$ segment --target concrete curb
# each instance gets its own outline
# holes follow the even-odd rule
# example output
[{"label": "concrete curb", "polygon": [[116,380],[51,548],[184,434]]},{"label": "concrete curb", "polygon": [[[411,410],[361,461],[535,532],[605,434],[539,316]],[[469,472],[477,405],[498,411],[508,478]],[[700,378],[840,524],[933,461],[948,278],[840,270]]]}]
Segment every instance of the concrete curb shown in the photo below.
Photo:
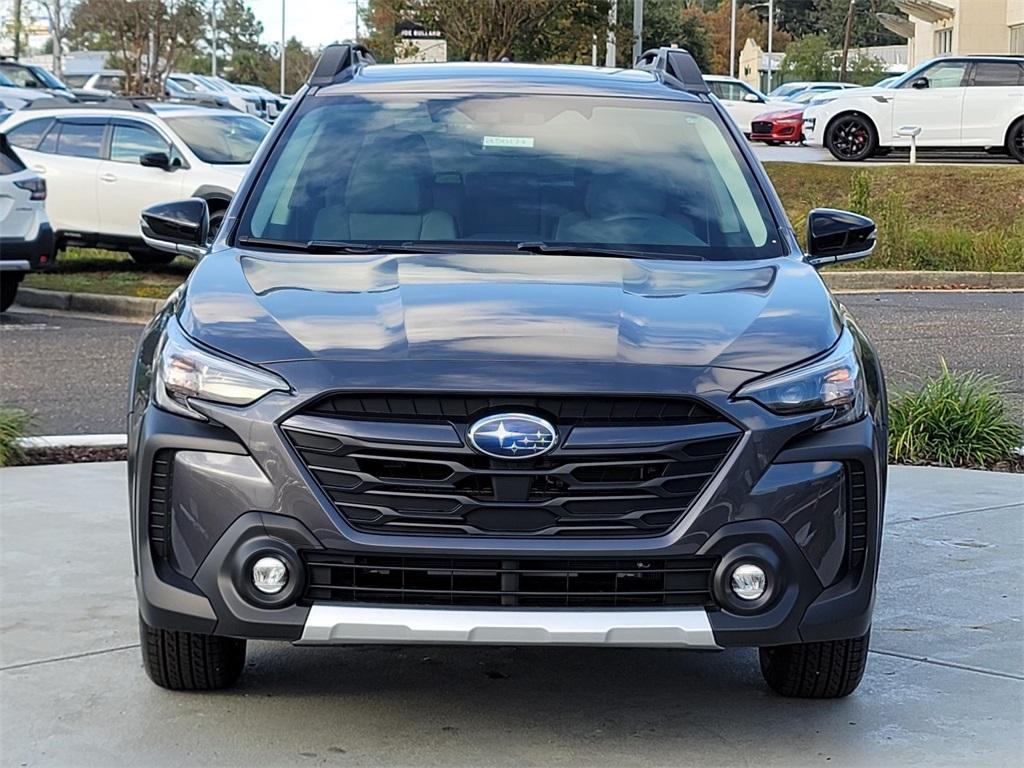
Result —
[{"label": "concrete curb", "polygon": [[42,449],[91,448],[118,448],[127,446],[127,434],[88,434],[86,435],[56,435],[23,437],[16,440],[15,444],[23,450]]},{"label": "concrete curb", "polygon": [[158,312],[165,302],[164,299],[130,297],[126,296],[56,291],[20,287],[17,294],[17,303],[25,307],[108,315],[137,319],[148,319]]},{"label": "concrete curb", "polygon": [[946,289],[1006,290],[1024,290],[1024,272],[928,271],[866,270],[851,271],[826,270],[821,274],[829,288],[835,291],[854,290],[869,291],[873,290]]},{"label": "concrete curb", "polygon": [[[829,288],[835,291],[876,291],[921,289],[1024,290],[1024,272],[971,272],[868,270],[852,271],[826,270],[821,274]],[[17,304],[26,307],[107,315],[137,319],[148,319],[160,310],[166,300],[160,299],[85,293],[74,293],[20,287],[17,296]]]}]

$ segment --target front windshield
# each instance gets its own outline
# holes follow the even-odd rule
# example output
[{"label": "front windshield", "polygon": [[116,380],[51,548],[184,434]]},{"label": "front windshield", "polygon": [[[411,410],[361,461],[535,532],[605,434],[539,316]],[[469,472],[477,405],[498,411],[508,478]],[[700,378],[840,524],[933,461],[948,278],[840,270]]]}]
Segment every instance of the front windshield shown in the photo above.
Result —
[{"label": "front windshield", "polygon": [[188,79],[180,78],[169,78],[167,83],[171,83],[185,91],[192,92],[196,91],[198,87],[196,83]]},{"label": "front windshield", "polygon": [[245,164],[249,163],[269,129],[267,124],[254,117],[240,115],[214,115],[166,117],[165,121],[202,161],[212,164]]},{"label": "front windshield", "polygon": [[312,241],[355,241],[374,244],[437,243],[481,249],[489,244],[507,249],[524,242],[638,250],[715,259],[759,258],[781,255],[782,247],[764,198],[734,142],[709,104],[652,99],[489,94],[472,96],[404,94],[318,95],[307,99],[277,146],[241,218],[240,236],[302,244]]},{"label": "front windshield", "polygon": [[59,90],[68,90],[66,85],[54,75],[42,67],[32,67],[32,71],[40,80],[44,82],[47,88]]}]

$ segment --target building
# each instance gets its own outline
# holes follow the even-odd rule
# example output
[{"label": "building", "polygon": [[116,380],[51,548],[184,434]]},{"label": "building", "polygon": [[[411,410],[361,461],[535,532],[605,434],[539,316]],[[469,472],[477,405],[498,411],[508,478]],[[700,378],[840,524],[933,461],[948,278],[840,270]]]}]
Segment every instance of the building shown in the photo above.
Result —
[{"label": "building", "polygon": [[876,16],[886,28],[907,39],[909,62],[911,68],[934,57],[946,55],[1015,53],[1024,54],[1024,0],[896,0],[896,6],[904,15],[880,13]]},{"label": "building", "polygon": [[[762,91],[770,90],[768,80],[769,65],[772,73],[771,87],[775,87],[787,79],[783,72],[784,53],[774,52],[770,56],[752,39],[748,39],[739,53],[739,79]],[[873,58],[881,62],[887,76],[904,74],[908,68],[908,45],[891,45],[859,48],[850,48],[849,61],[862,57]],[[838,62],[842,51],[833,51],[832,53],[837,64],[837,71],[834,77],[838,77]]]}]

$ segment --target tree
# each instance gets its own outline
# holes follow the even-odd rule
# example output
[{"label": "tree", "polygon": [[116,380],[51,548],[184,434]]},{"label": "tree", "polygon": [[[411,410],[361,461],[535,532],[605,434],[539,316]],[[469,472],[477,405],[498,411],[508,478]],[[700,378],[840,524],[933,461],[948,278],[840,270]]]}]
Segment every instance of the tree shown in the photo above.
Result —
[{"label": "tree", "polygon": [[886,76],[886,70],[884,62],[873,56],[856,54],[851,57],[847,73],[847,81],[860,85],[872,85]]},{"label": "tree", "polygon": [[125,70],[125,90],[130,93],[160,94],[166,75],[191,56],[202,36],[205,24],[203,10],[198,0],[82,0],[71,13],[68,38],[85,48],[111,51],[109,65]]},{"label": "tree", "polygon": [[[215,42],[209,34],[204,39],[205,46],[210,53],[215,44],[217,49],[218,61],[223,68],[223,74],[235,82],[252,82],[258,79],[264,67],[264,60],[269,54],[268,48],[260,40],[264,28],[256,18],[253,12],[243,0],[216,0],[217,27],[217,38]],[[205,65],[209,67],[209,54]]]},{"label": "tree", "polygon": [[818,81],[835,79],[836,55],[828,38],[823,35],[809,35],[789,44],[782,67],[783,80]]},{"label": "tree", "polygon": [[52,67],[55,75],[60,79],[63,75],[63,58],[65,38],[67,33],[67,27],[71,12],[75,4],[75,0],[35,0],[36,4],[43,10],[47,17],[51,33],[50,48],[53,63]]},{"label": "tree", "polygon": [[[286,70],[285,93],[294,93],[305,83],[314,67],[318,57],[318,53],[306,48],[297,38],[293,37],[286,42]],[[252,80],[264,86],[273,92],[278,92],[280,88],[280,52],[276,45],[272,51],[268,50],[268,55],[262,58],[258,72]]]},{"label": "tree", "polygon": [[[856,0],[851,38],[852,48],[881,45],[901,44],[907,41],[883,27],[874,15],[878,12],[899,13],[894,0]],[[842,48],[846,21],[851,0],[817,0],[812,16],[814,25],[818,32],[826,37],[833,48]]]},{"label": "tree", "polygon": [[[685,9],[684,14],[697,16],[707,32],[708,42],[708,51],[705,72],[721,74],[728,74],[730,70],[728,58],[731,44],[731,2],[725,0],[709,11],[694,7]],[[763,47],[767,46],[767,21],[761,17],[755,9],[741,6],[737,11],[736,54],[738,67],[738,56],[746,40],[753,39]],[[791,36],[776,23],[777,28],[773,33],[773,50],[782,51],[787,49]]]},{"label": "tree", "polygon": [[449,58],[453,60],[496,61],[505,58],[527,61],[589,62],[592,38],[596,32],[603,41],[606,30],[609,0],[370,0],[362,16],[369,31],[365,41],[380,61],[392,60],[395,45],[394,25],[401,20],[414,21],[428,28],[442,30],[447,41]]}]

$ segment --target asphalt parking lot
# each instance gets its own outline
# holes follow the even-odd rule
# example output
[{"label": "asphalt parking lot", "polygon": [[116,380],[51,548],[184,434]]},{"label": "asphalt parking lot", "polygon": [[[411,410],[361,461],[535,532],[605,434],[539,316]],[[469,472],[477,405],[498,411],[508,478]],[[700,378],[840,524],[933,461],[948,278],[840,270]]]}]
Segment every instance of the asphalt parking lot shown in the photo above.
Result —
[{"label": "asphalt parking lot", "polygon": [[285,644],[253,643],[241,687],[217,694],[176,694],[157,689],[145,678],[139,657],[123,463],[0,469],[3,516],[0,607],[0,763],[16,766],[291,766],[337,765],[568,766],[754,765],[759,766],[1004,766],[1018,764],[1024,751],[1024,648],[1020,642],[1024,608],[1021,543],[1024,537],[1024,476],[904,466],[893,469],[871,653],[865,681],[855,695],[840,701],[785,700],[769,693],[760,679],[753,650],[691,653],[670,650],[416,647],[295,648]]},{"label": "asphalt parking lot", "polygon": [[[0,315],[0,342],[4,349],[4,364],[0,369],[0,393],[5,404],[35,413],[32,431],[37,434],[123,433],[130,363],[141,328],[139,324],[77,317],[65,314],[17,310]],[[1020,340],[1024,325],[1024,293],[922,291],[886,293],[850,293],[841,297],[876,343],[886,367],[891,387],[911,386],[921,377],[939,370],[941,357],[955,370],[976,370],[994,374],[1007,381],[1006,395],[1010,405],[1024,416],[1024,368],[1020,363]]]}]

